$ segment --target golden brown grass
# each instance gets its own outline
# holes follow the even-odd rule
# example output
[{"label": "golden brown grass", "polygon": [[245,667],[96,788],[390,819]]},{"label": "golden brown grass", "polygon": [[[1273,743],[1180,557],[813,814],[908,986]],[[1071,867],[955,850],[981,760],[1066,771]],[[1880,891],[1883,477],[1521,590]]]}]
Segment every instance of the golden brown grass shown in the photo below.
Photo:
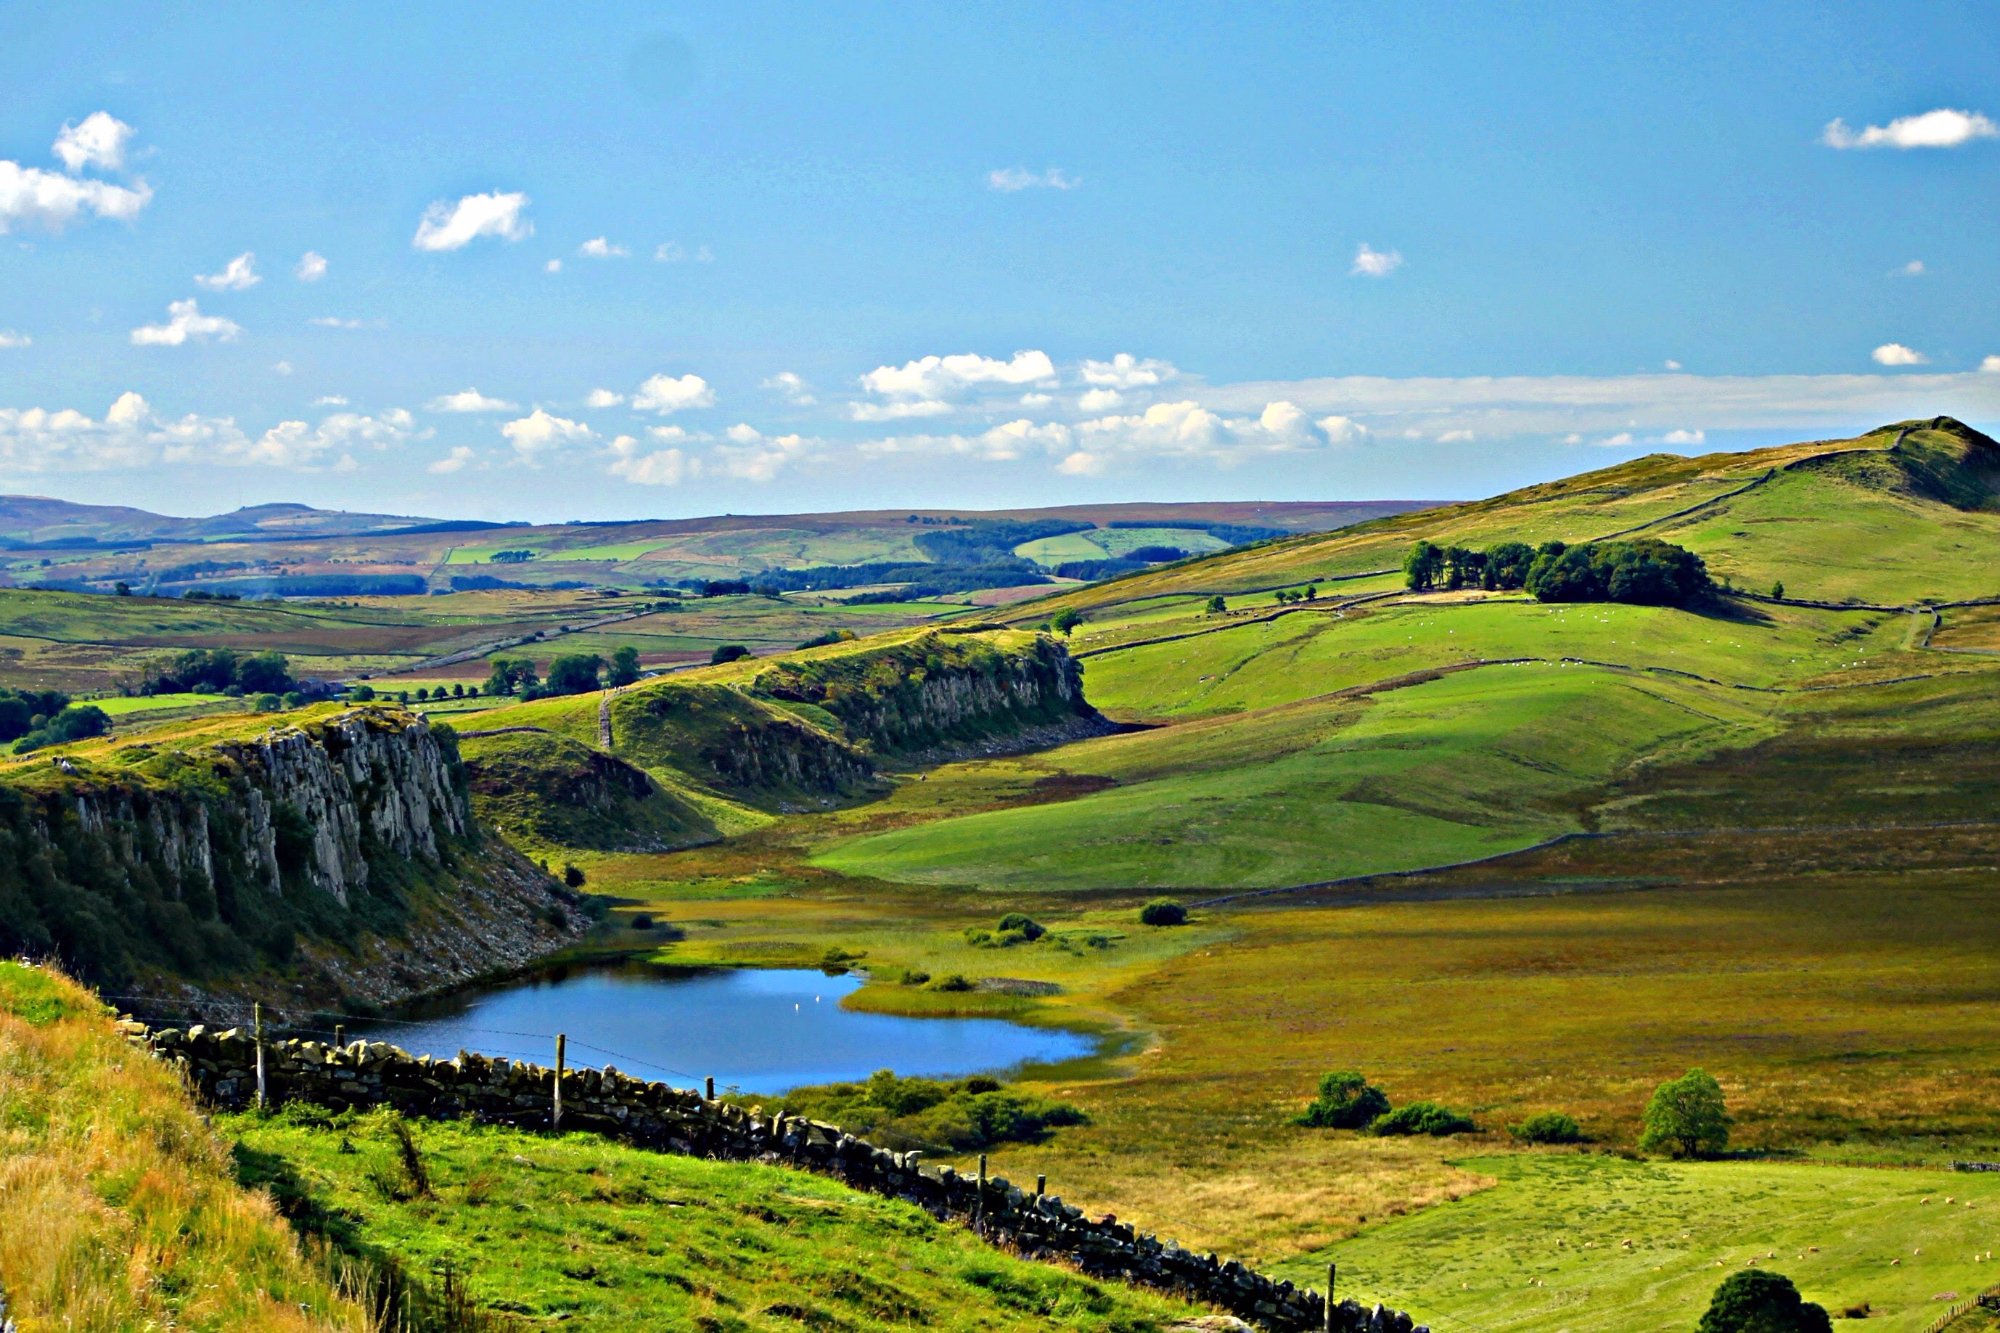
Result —
[{"label": "golden brown grass", "polygon": [[65,977],[16,963],[0,962],[0,1289],[24,1333],[46,1328],[111,1333],[158,1328],[202,1330],[364,1330],[370,1323],[360,1308],[340,1298],[267,1199],[236,1186],[227,1152],[191,1104],[173,1073],[118,1038],[103,1007]]}]

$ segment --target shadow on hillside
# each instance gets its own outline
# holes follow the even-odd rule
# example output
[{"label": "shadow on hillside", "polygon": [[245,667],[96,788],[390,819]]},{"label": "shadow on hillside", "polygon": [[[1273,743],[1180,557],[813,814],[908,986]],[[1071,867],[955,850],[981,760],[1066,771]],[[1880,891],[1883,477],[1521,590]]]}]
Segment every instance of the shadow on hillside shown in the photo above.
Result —
[{"label": "shadow on hillside", "polygon": [[1694,615],[1744,625],[1767,626],[1775,623],[1772,616],[1754,603],[1728,594],[1720,594],[1688,608]]}]

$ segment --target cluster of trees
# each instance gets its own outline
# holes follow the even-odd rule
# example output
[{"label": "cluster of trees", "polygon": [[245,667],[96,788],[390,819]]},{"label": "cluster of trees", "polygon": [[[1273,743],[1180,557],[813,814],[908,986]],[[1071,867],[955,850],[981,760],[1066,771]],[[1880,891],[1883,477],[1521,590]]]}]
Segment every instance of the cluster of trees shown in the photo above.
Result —
[{"label": "cluster of trees", "polygon": [[1650,538],[1569,545],[1555,540],[1535,548],[1520,542],[1505,542],[1484,550],[1418,541],[1403,562],[1408,587],[1415,591],[1462,589],[1509,590],[1524,589],[1543,602],[1608,601],[1648,605],[1689,606],[1711,596],[1715,587],[1700,557],[1680,546]]},{"label": "cluster of trees", "polygon": [[1356,1071],[1337,1071],[1322,1075],[1316,1096],[1295,1122],[1306,1127],[1362,1130],[1383,1136],[1429,1135],[1438,1137],[1473,1131],[1478,1127],[1469,1117],[1430,1101],[1414,1102],[1400,1108],[1393,1108],[1385,1092]]},{"label": "cluster of trees", "polygon": [[190,692],[239,695],[282,694],[298,688],[285,655],[272,651],[244,655],[227,648],[186,650],[164,664],[153,664],[138,689],[140,696]]},{"label": "cluster of trees", "polygon": [[996,929],[968,928],[963,932],[966,942],[973,947],[992,948],[1005,948],[1037,941],[1047,934],[1046,928],[1025,914],[1016,912],[1008,914],[999,921]]},{"label": "cluster of trees", "polygon": [[489,563],[512,564],[529,562],[537,558],[537,552],[530,549],[508,549],[494,552],[489,558]]},{"label": "cluster of trees", "polygon": [[954,1081],[899,1076],[882,1069],[863,1083],[840,1083],[796,1089],[782,1098],[781,1112],[836,1123],[848,1131],[896,1149],[919,1148],[934,1151],[981,1151],[1005,1142],[1039,1142],[1051,1128],[1086,1123],[1086,1115],[1072,1105],[1011,1090],[992,1078],[977,1077]]},{"label": "cluster of trees", "polygon": [[1317,585],[1309,584],[1302,590],[1278,589],[1273,598],[1281,605],[1299,604],[1317,600]]},{"label": "cluster of trees", "polygon": [[0,743],[11,743],[16,753],[25,753],[45,746],[105,734],[110,728],[110,719],[102,710],[92,705],[74,705],[64,692],[52,690],[0,689]]},{"label": "cluster of trees", "polygon": [[499,657],[491,658],[489,678],[483,690],[491,696],[517,696],[524,700],[579,694],[602,688],[628,685],[640,679],[641,668],[638,650],[628,644],[615,650],[609,662],[599,655],[579,653],[558,655],[551,661],[546,679],[538,677],[534,659]]}]

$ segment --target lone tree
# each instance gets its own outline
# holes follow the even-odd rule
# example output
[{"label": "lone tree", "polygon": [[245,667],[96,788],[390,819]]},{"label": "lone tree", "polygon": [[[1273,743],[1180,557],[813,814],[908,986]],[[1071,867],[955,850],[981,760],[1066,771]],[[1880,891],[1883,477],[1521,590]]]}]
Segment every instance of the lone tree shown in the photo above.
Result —
[{"label": "lone tree", "polygon": [[1317,1097],[1296,1120],[1299,1125],[1321,1128],[1362,1129],[1391,1111],[1390,1100],[1381,1089],[1368,1083],[1363,1075],[1356,1071],[1337,1071],[1324,1074],[1319,1083]]},{"label": "lone tree", "polygon": [[1082,623],[1082,617],[1075,609],[1066,607],[1059,610],[1050,618],[1049,625],[1051,630],[1067,639],[1076,627]]},{"label": "lone tree", "polygon": [[1643,1131],[1638,1145],[1641,1151],[1666,1151],[1677,1157],[1696,1158],[1716,1155],[1727,1146],[1730,1121],[1720,1086],[1713,1077],[1698,1068],[1658,1086],[1642,1116]]},{"label": "lone tree", "polygon": [[722,644],[713,650],[711,656],[711,666],[737,661],[752,655],[748,647],[741,644]]},{"label": "lone tree", "polygon": [[629,645],[618,647],[613,653],[607,676],[607,684],[613,687],[621,687],[635,683],[640,677],[640,661],[638,648]]},{"label": "lone tree", "polygon": [[1697,1333],[1831,1333],[1832,1324],[1825,1308],[1803,1300],[1790,1279],[1770,1271],[1752,1268],[1733,1273],[1720,1284],[1697,1328]]},{"label": "lone tree", "polygon": [[1206,609],[1209,613],[1218,614],[1225,612],[1227,608],[1226,599],[1220,595],[1215,595],[1210,598],[1206,605]]}]

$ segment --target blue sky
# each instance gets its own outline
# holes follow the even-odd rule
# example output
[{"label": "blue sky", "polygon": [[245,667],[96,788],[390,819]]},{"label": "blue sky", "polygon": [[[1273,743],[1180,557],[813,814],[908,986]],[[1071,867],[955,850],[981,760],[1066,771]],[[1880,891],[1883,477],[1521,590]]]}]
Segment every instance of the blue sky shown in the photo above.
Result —
[{"label": "blue sky", "polygon": [[1460,497],[1656,451],[1739,447],[1947,411],[2000,428],[2000,250],[1992,243],[2000,173],[2000,28],[1980,6],[1577,6],[731,5],[378,7],[0,8],[0,488],[201,513],[269,499],[451,516],[551,519],[920,505],[981,507],[1104,499]]}]

